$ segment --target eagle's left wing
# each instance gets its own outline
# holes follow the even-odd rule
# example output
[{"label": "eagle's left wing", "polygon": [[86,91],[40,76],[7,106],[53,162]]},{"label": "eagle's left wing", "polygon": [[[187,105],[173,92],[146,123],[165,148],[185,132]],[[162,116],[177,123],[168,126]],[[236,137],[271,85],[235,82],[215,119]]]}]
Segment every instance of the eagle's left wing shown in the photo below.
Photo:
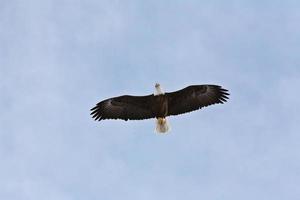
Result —
[{"label": "eagle's left wing", "polygon": [[91,113],[92,117],[96,120],[111,119],[136,120],[147,119],[155,117],[151,109],[151,105],[153,100],[153,95],[141,96],[135,96],[125,95],[123,96],[116,97],[108,99],[107,99],[98,103],[97,104],[96,106],[91,109]]},{"label": "eagle's left wing", "polygon": [[166,93],[166,94],[168,98],[168,115],[176,115],[185,113],[200,109],[200,108],[219,103],[223,103],[227,101],[229,95],[228,90],[225,89],[220,86],[216,85],[192,85],[194,86],[190,86],[178,91],[170,93]]}]

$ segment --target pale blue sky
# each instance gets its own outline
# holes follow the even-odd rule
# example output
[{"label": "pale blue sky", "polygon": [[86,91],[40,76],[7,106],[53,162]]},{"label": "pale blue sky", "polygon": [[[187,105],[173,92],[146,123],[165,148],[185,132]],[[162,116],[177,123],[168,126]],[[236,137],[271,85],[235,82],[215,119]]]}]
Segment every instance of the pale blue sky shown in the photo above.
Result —
[{"label": "pale blue sky", "polygon": [[[185,1],[111,0],[0,0],[0,161],[0,199],[11,200],[99,200],[131,199],[148,200],[159,199],[168,200],[186,199],[193,200],[251,200],[255,199],[296,200],[300,198],[300,131],[299,127],[300,45],[300,2],[295,0],[277,1],[245,1],[235,0],[213,1],[189,0]],[[220,84],[231,91],[230,101],[223,105],[218,105],[185,115],[169,118],[172,129],[171,133],[165,136],[154,134],[155,120],[135,121],[112,121],[94,122],[89,115],[89,110],[94,104],[103,99],[124,94],[143,95],[153,93],[155,82],[159,82],[166,91],[173,91],[191,84]]]}]

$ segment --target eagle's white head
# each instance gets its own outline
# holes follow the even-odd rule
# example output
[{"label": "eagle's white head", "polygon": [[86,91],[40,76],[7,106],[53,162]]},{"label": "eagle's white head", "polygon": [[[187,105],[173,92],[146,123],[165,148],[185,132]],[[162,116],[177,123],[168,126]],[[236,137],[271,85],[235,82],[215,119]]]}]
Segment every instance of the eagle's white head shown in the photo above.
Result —
[{"label": "eagle's white head", "polygon": [[155,96],[158,95],[164,94],[164,93],[161,88],[159,83],[156,83],[155,86],[155,90],[154,94]]}]

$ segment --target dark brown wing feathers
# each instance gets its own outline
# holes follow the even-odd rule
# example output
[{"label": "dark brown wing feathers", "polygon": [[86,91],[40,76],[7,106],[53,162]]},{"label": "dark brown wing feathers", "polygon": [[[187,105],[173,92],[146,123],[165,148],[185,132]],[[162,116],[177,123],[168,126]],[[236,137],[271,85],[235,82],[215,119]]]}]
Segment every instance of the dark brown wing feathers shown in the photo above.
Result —
[{"label": "dark brown wing feathers", "polygon": [[169,107],[168,112],[169,110],[168,115],[176,115],[185,113],[200,109],[200,108],[208,106],[213,104],[222,103],[222,104],[227,101],[229,95],[228,90],[225,89],[220,86],[216,85],[192,85],[194,86],[190,86],[178,91],[170,93],[165,93],[168,97],[168,105]]},{"label": "dark brown wing feathers", "polygon": [[107,99],[98,103],[95,107],[91,109],[91,113],[92,117],[96,120],[109,119],[137,120],[153,118],[155,116],[154,115],[151,110],[151,105],[153,97],[153,95],[143,96],[133,96],[125,95],[123,96],[116,97],[108,99]]},{"label": "dark brown wing feathers", "polygon": [[[92,117],[96,120],[108,119],[139,120],[153,118],[155,117],[155,113],[152,109],[155,102],[155,95],[141,96],[133,96],[125,95],[108,99],[107,99],[98,103],[95,107],[91,109],[91,113]],[[227,101],[229,95],[228,91],[220,86],[216,85],[193,85],[178,91],[169,93],[165,93],[168,101],[168,115],[176,115],[185,113],[200,109],[200,108],[219,103],[223,103]]]}]

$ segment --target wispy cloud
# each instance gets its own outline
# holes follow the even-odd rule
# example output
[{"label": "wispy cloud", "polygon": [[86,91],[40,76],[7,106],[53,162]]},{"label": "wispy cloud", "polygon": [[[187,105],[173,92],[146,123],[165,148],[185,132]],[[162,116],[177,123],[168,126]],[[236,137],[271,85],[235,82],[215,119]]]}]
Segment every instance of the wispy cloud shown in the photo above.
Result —
[{"label": "wispy cloud", "polygon": [[[42,1],[31,0],[26,2],[18,1],[2,1],[0,8],[0,80],[0,109],[0,157],[3,162],[0,167],[0,199],[11,199],[145,199],[296,199],[300,196],[297,187],[299,183],[299,134],[297,109],[299,110],[297,87],[299,83],[299,10],[297,1],[262,1],[242,2],[233,0],[216,2],[204,1],[169,2],[137,1],[81,1]],[[166,91],[177,90],[190,84],[213,83],[222,85],[230,90],[231,98],[227,104],[206,108],[201,111],[170,118],[172,132],[163,138],[154,134],[154,121],[129,122],[115,121],[93,122],[89,115],[89,108],[102,99],[123,94],[143,95],[152,93],[156,82],[160,82]]]}]

